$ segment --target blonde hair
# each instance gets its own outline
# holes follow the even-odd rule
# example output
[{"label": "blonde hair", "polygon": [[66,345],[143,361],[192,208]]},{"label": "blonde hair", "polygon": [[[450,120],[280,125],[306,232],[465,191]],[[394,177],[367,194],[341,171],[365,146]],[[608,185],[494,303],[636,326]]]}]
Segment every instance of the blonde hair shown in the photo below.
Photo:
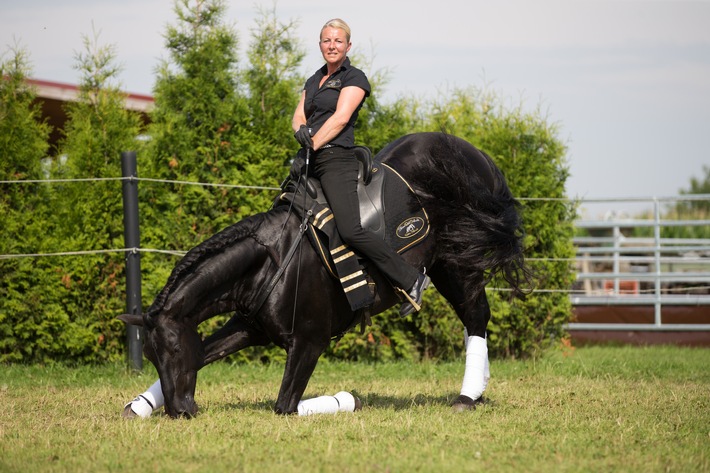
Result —
[{"label": "blonde hair", "polygon": [[351,30],[348,24],[343,20],[339,18],[328,20],[325,24],[321,29],[320,33],[322,34],[323,30],[329,27],[341,29],[346,33],[346,38],[348,43],[350,43],[351,34]]}]

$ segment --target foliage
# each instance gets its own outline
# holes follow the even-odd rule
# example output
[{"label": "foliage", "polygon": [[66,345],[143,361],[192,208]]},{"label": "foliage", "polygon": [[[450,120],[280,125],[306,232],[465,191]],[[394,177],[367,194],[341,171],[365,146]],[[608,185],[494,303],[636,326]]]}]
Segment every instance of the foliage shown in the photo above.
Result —
[{"label": "foliage", "polygon": [[[296,153],[296,144],[290,133],[290,119],[302,78],[294,71],[304,55],[294,38],[294,23],[279,23],[274,12],[263,11],[257,23],[248,52],[249,65],[241,70],[238,66],[237,51],[238,39],[234,31],[223,23],[225,3],[217,0],[191,2],[183,0],[176,3],[177,25],[167,27],[166,44],[171,60],[161,63],[155,88],[156,106],[151,116],[150,141],[139,164],[140,174],[170,180],[245,186],[237,189],[215,189],[192,185],[172,184],[144,187],[141,198],[141,210],[144,246],[177,250],[189,249],[218,231],[249,215],[269,210],[275,191],[264,191],[261,187],[277,187],[286,175],[290,158]],[[159,265],[150,269],[145,292],[149,301],[162,287],[174,261],[153,261]],[[209,332],[223,321],[221,317],[204,324],[202,331]],[[252,355],[261,359],[261,350]]]},{"label": "foliage", "polygon": [[[6,181],[23,180],[40,180],[44,176],[41,163],[47,152],[50,127],[42,121],[39,108],[32,104],[37,92],[25,83],[30,70],[26,51],[20,47],[11,51],[12,57],[0,63],[0,180]],[[0,362],[21,361],[28,355],[42,351],[53,343],[53,339],[56,334],[50,327],[56,320],[48,320],[38,299],[43,292],[43,286],[52,279],[51,266],[47,260],[36,262],[29,258],[16,259],[0,259]],[[51,233],[50,212],[44,204],[48,200],[49,190],[44,184],[27,182],[22,184],[0,184],[0,214],[2,218],[2,230],[0,234],[0,254],[29,254],[45,248],[44,236]]]},{"label": "foliage", "polygon": [[[664,219],[675,220],[710,220],[710,178],[710,166],[702,166],[702,178],[691,177],[688,189],[681,189],[679,194],[690,197],[704,195],[705,199],[679,201],[675,205],[664,217]],[[710,226],[706,225],[697,225],[695,226],[682,226],[662,227],[661,234],[661,238],[685,238],[710,239]]]},{"label": "foliage", "polygon": [[[520,109],[508,110],[495,94],[471,88],[454,90],[425,108],[432,111],[423,121],[413,119],[416,110],[409,108],[409,124],[419,123],[418,131],[444,131],[466,139],[491,156],[503,172],[514,195],[520,197],[526,235],[525,240],[526,256],[535,275],[535,286],[561,292],[531,293],[525,301],[511,301],[504,281],[495,278],[489,286],[488,295],[492,313],[488,337],[489,350],[492,355],[520,357],[534,355],[548,346],[557,344],[567,336],[564,327],[571,315],[571,303],[565,291],[571,287],[574,274],[569,260],[575,255],[572,245],[574,210],[565,199],[564,188],[568,172],[564,158],[565,148],[556,135],[556,127],[549,125],[539,113],[527,113]],[[463,334],[460,323],[452,308],[436,291],[428,291],[422,311],[404,321],[399,320],[395,309],[377,317],[366,339],[350,333],[329,352],[337,358],[352,359],[424,358],[449,359],[459,356],[463,347]]]},{"label": "foliage", "polygon": [[360,111],[356,125],[356,140],[358,144],[368,147],[375,154],[391,142],[403,136],[416,130],[418,117],[417,112],[419,104],[416,100],[404,97],[390,103],[383,103],[380,99],[389,81],[389,75],[387,70],[373,70],[371,62],[366,58],[356,56],[352,58],[352,64],[361,69],[367,74],[372,90],[371,94],[365,101]]},{"label": "foliage", "polygon": [[[245,183],[246,163],[239,158],[244,145],[236,117],[243,117],[246,111],[246,102],[237,94],[236,67],[236,35],[231,29],[221,24],[225,5],[218,1],[199,1],[192,5],[186,0],[180,0],[174,5],[179,24],[166,27],[165,44],[171,59],[162,61],[158,69],[154,92],[155,107],[151,114],[150,141],[139,157],[138,167],[141,175],[159,179],[224,184]],[[209,188],[177,184],[162,184],[158,186],[142,186],[141,214],[148,223],[144,240],[154,247],[181,250],[191,247],[251,210],[243,193],[224,190],[213,192]]]},{"label": "foliage", "polygon": [[[22,261],[13,275],[5,279],[12,293],[7,295],[11,305],[6,323],[13,329],[16,340],[8,348],[7,358],[18,361],[42,361],[93,362],[117,358],[123,352],[124,329],[114,316],[121,311],[123,295],[121,281],[124,271],[123,255],[117,254],[103,254],[57,259],[41,259],[37,262]],[[140,127],[139,116],[125,109],[125,95],[116,87],[107,84],[120,70],[113,66],[115,55],[111,47],[98,47],[96,36],[93,41],[84,38],[85,52],[78,54],[76,67],[82,74],[77,101],[67,106],[66,136],[59,145],[59,154],[52,161],[46,160],[45,173],[54,178],[116,177],[120,175],[120,151],[132,148]],[[51,252],[112,249],[123,247],[122,210],[120,183],[103,181],[90,184],[64,183],[41,187],[44,199],[33,217],[43,216],[43,220],[24,229],[32,245],[26,252]],[[39,165],[41,155],[26,160]]]},{"label": "foliage", "polygon": [[[433,104],[428,126],[432,130],[440,129],[466,139],[491,156],[503,172],[512,191],[521,201],[525,233],[525,251],[528,262],[535,274],[534,289],[538,287],[561,292],[531,293],[525,302],[510,300],[506,292],[488,291],[492,314],[489,330],[489,348],[493,354],[518,357],[532,355],[549,345],[559,343],[565,336],[564,326],[569,320],[571,313],[571,303],[565,291],[571,287],[574,277],[570,261],[575,255],[572,241],[575,212],[565,198],[565,183],[568,176],[568,168],[564,158],[565,148],[557,136],[557,127],[548,123],[539,112],[525,112],[521,107],[509,111],[498,96],[491,92],[470,88],[455,90],[447,95],[446,101]],[[496,278],[488,287],[505,289],[505,282]]]},{"label": "foliage", "polygon": [[[710,166],[703,166],[701,178],[693,176],[690,180],[688,189],[680,189],[679,194],[683,196],[687,196],[686,200],[679,200],[661,211],[661,219],[673,221],[693,221],[710,220],[710,182]],[[661,226],[660,238],[710,239],[710,225],[673,225],[671,226]],[[654,237],[654,231],[652,227],[642,227],[632,229],[632,235],[636,237]],[[637,216],[640,220],[655,220],[654,211],[646,211]]]}]

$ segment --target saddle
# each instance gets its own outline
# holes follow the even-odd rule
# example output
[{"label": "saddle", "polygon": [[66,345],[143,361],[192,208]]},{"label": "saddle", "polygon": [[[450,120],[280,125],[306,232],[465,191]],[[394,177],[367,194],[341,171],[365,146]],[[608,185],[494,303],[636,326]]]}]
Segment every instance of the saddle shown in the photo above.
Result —
[{"label": "saddle", "polygon": [[[420,243],[428,236],[429,230],[428,216],[408,183],[397,171],[375,159],[367,147],[355,147],[355,155],[359,163],[358,184],[357,188],[361,225],[374,233],[400,254]],[[292,206],[301,217],[308,220],[308,235],[313,246],[331,275],[341,281],[353,311],[370,306],[374,303],[374,288],[370,287],[372,280],[367,271],[368,261],[344,244],[337,233],[337,227],[320,184],[316,178],[309,177],[307,181],[292,168],[292,173],[282,186],[283,191],[277,198],[273,206],[288,204]]]}]

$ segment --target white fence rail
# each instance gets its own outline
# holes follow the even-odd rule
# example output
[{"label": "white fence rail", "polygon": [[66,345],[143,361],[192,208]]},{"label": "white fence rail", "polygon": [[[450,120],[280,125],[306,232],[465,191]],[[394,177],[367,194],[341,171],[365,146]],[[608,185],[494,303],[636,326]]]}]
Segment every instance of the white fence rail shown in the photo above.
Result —
[{"label": "white fence rail", "polygon": [[[680,201],[710,202],[710,195],[688,195],[677,197],[622,200],[618,199],[582,200],[582,205],[590,203],[605,203],[607,207],[631,202],[649,204],[648,218],[625,218],[612,211],[599,220],[587,219],[578,220],[575,226],[586,234],[573,239],[576,246],[577,281],[571,296],[573,304],[578,307],[594,305],[615,306],[645,305],[654,307],[654,320],[652,324],[583,323],[569,323],[571,330],[617,330],[710,331],[710,323],[673,324],[663,322],[664,310],[676,306],[696,306],[704,310],[710,307],[710,238],[671,238],[663,236],[663,229],[672,227],[688,229],[701,228],[706,236],[710,227],[710,219],[676,220],[667,218],[669,207]],[[635,236],[645,230],[650,236]]]}]

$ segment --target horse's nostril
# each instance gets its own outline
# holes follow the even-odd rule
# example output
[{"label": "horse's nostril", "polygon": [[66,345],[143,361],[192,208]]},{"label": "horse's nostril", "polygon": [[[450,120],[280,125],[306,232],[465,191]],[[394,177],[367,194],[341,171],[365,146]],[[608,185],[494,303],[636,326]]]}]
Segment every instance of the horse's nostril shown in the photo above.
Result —
[{"label": "horse's nostril", "polygon": [[196,403],[195,404],[194,401],[188,406],[191,406],[179,411],[179,417],[183,417],[187,419],[190,419],[196,417],[197,413],[198,413],[199,409]]}]

